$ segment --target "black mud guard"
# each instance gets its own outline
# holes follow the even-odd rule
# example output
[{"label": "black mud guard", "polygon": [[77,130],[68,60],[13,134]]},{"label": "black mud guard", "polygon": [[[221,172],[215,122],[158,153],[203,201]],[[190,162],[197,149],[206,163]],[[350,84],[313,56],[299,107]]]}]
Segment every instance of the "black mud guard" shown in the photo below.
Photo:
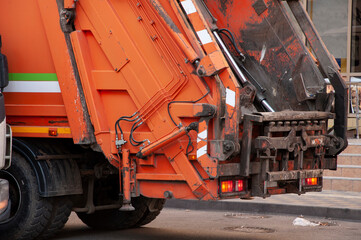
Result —
[{"label": "black mud guard", "polygon": [[69,195],[82,194],[83,191],[80,173],[78,166],[75,160],[70,158],[59,159],[39,160],[39,156],[46,154],[51,154],[45,146],[41,148],[41,144],[35,144],[32,142],[19,139],[13,138],[13,150],[24,156],[34,170],[39,186],[39,193],[41,197],[51,197]]}]

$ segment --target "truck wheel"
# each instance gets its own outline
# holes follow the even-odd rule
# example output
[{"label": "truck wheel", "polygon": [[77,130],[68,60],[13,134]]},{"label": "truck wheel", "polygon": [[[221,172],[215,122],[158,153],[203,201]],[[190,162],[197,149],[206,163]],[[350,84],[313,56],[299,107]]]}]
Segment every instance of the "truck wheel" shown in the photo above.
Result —
[{"label": "truck wheel", "polygon": [[[81,221],[90,227],[95,229],[110,230],[117,230],[141,226],[151,222],[160,213],[163,203],[160,209],[149,211],[150,204],[152,199],[140,196],[136,198],[132,198],[132,204],[135,209],[134,211],[127,212],[119,211],[119,209],[115,209],[107,210],[97,211],[91,214],[81,213],[76,213],[81,220]],[[165,201],[159,199],[160,202]],[[157,207],[157,204],[153,205]],[[158,201],[158,199],[155,200]]]},{"label": "truck wheel", "polygon": [[165,203],[165,199],[155,199],[147,198],[148,203],[147,204],[147,209],[143,216],[138,222],[135,226],[135,227],[139,227],[147,224],[151,222],[156,219],[156,218],[160,213]]},{"label": "truck wheel", "polygon": [[51,216],[47,225],[43,232],[40,234],[39,239],[48,239],[53,236],[62,229],[68,220],[72,210],[72,202],[67,198],[69,197],[55,197],[51,199],[52,203],[52,209]]},{"label": "truck wheel", "polygon": [[0,177],[8,180],[10,185],[9,187],[10,193],[11,209],[10,218],[0,223],[0,240],[11,239],[33,239],[39,236],[39,235],[47,225],[51,216],[52,206],[48,199],[39,196],[37,179],[33,170],[29,164],[20,154],[13,152],[12,157],[12,166],[5,171],[0,171]]}]

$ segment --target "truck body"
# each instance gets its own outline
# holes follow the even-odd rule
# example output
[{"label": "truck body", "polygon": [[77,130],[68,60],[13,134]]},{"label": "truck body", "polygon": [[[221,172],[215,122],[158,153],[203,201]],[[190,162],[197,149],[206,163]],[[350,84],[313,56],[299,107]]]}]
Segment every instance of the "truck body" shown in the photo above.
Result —
[{"label": "truck body", "polygon": [[[0,174],[10,182],[11,217],[0,225],[0,238],[18,239],[47,238],[62,228],[72,210],[90,227],[104,229],[120,229],[144,225],[156,218],[167,198],[213,200],[232,198],[268,197],[273,194],[293,193],[300,194],[310,191],[321,191],[323,169],[337,169],[337,156],[346,146],[347,90],[339,73],[338,65],[327,50],[299,1],[259,0],[225,1],[215,0],[78,0],[27,0],[1,2],[0,15],[0,33],[3,38],[3,51],[8,58],[10,84],[5,90],[6,117],[14,135],[12,166]],[[297,34],[291,15],[295,18],[304,35]],[[327,92],[326,77],[334,89]]]}]

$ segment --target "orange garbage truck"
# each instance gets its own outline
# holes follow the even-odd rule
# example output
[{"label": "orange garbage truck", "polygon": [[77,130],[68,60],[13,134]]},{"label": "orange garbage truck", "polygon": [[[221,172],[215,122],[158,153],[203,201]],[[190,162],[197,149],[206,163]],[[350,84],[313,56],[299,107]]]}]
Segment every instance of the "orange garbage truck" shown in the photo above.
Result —
[{"label": "orange garbage truck", "polygon": [[296,193],[301,194],[310,191],[321,191],[323,169],[336,169],[338,154],[346,147],[347,89],[339,73],[339,67],[324,45],[300,1],[262,0],[243,0],[235,1],[213,0],[20,0],[0,2],[0,33],[2,37],[2,53],[7,56],[9,85],[4,89],[6,120],[11,127],[13,135],[12,160],[11,167],[0,171],[0,176],[9,182],[10,216],[0,223],[0,239],[20,239],[49,238],[63,227],[73,210],[87,226],[99,229],[122,229],[145,225],[156,218],[168,198],[185,199],[216,200],[231,198],[267,197],[274,194]]}]

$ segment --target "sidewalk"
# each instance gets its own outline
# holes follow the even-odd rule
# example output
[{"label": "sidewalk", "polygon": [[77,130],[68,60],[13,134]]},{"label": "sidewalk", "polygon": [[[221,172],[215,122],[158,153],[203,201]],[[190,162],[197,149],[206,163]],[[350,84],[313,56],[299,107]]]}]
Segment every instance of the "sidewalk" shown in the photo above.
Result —
[{"label": "sidewalk", "polygon": [[361,221],[361,193],[349,192],[327,191],[317,192],[307,193],[300,196],[295,194],[275,195],[265,199],[259,198],[255,198],[252,200],[244,200],[236,199],[216,201],[181,200],[168,200],[165,207],[174,208],[178,208],[200,210],[216,210],[238,212],[268,213],[279,214],[286,214],[310,216],[341,219],[356,220]]}]

